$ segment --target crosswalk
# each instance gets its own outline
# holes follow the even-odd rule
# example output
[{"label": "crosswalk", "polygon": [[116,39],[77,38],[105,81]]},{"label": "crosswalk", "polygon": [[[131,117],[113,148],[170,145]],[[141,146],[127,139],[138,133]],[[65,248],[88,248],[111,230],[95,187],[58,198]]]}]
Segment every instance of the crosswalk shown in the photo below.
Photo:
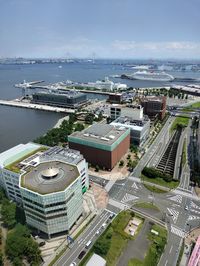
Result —
[{"label": "crosswalk", "polygon": [[171,225],[171,232],[176,235],[182,237],[180,238],[185,238],[186,234],[185,233],[181,228]]},{"label": "crosswalk", "polygon": [[136,196],[132,195],[128,193],[126,193],[122,199],[121,202],[124,203],[131,201],[137,200],[139,198]]},{"label": "crosswalk", "polygon": [[182,202],[182,195],[176,195],[174,196],[168,198],[168,199],[179,203],[181,204]]},{"label": "crosswalk", "polygon": [[191,200],[190,207],[192,208],[200,210],[200,206],[199,206],[192,201]]},{"label": "crosswalk", "polygon": [[200,217],[199,216],[191,215],[190,215],[188,219],[188,221],[190,221],[200,219]]},{"label": "crosswalk", "polygon": [[176,210],[172,208],[167,208],[168,211],[172,217],[173,222],[176,223],[176,222],[178,218],[179,212]]}]

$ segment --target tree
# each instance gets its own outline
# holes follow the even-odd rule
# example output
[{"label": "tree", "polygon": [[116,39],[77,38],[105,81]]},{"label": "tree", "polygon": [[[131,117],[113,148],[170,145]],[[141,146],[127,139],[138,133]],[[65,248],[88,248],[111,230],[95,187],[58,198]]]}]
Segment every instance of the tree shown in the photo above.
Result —
[{"label": "tree", "polygon": [[40,251],[37,243],[31,238],[30,233],[30,232],[26,226],[19,224],[17,224],[15,228],[12,231],[8,232],[8,234],[6,242],[6,254],[13,263],[14,265],[19,266],[17,265],[22,265],[22,259],[25,257],[30,264],[33,265],[39,265],[40,259]]},{"label": "tree", "polygon": [[1,187],[0,189],[0,202],[1,204],[4,198],[5,200],[6,196],[5,192]]},{"label": "tree", "polygon": [[99,172],[100,168],[97,164],[95,167],[95,171],[98,172]]},{"label": "tree", "polygon": [[88,124],[93,124],[94,118],[95,117],[94,114],[90,113],[88,113],[85,117],[85,122]]},{"label": "tree", "polygon": [[120,160],[119,166],[122,167],[124,165],[124,161],[122,160]]},{"label": "tree", "polygon": [[9,227],[7,228],[11,229],[15,226],[16,222],[15,215],[16,217],[16,204],[12,202],[11,203],[8,199],[4,199],[2,203],[1,213],[2,219],[6,227]]},{"label": "tree", "polygon": [[75,124],[74,132],[75,131],[82,131],[84,129],[84,125],[80,123],[79,123]]},{"label": "tree", "polygon": [[3,266],[4,265],[3,260],[3,256],[1,252],[0,253],[0,266]]}]

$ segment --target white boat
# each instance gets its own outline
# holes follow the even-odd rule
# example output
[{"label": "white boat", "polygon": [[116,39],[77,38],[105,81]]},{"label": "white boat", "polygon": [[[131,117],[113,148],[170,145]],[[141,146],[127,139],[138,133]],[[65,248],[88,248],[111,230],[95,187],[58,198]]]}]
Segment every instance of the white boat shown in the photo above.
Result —
[{"label": "white boat", "polygon": [[138,71],[130,75],[126,75],[130,78],[139,80],[156,81],[170,81],[174,80],[174,77],[171,75],[164,72],[145,71]]}]

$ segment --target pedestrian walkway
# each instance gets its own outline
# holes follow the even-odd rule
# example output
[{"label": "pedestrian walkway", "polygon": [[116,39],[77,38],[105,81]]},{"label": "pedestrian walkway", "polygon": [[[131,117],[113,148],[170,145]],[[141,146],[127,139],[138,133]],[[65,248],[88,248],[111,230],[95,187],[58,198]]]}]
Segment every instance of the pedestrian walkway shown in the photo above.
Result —
[{"label": "pedestrian walkway", "polygon": [[114,184],[115,184],[116,180],[111,180],[106,184],[105,189],[108,193]]},{"label": "pedestrian walkway", "polygon": [[167,198],[173,201],[177,202],[181,204],[182,202],[182,196],[181,195],[177,195]]},{"label": "pedestrian walkway", "polygon": [[176,235],[182,238],[185,238],[186,234],[185,233],[181,228],[171,225],[171,232]]},{"label": "pedestrian walkway", "polygon": [[199,216],[191,215],[190,215],[188,219],[188,221],[190,221],[200,219],[200,217]]},{"label": "pedestrian walkway", "polygon": [[110,198],[109,200],[109,204],[114,206],[122,210],[127,209],[125,208],[129,208],[129,206],[121,202],[119,202]]},{"label": "pedestrian walkway", "polygon": [[168,211],[172,217],[173,222],[176,223],[179,215],[179,212],[176,210],[172,208],[167,208]]}]

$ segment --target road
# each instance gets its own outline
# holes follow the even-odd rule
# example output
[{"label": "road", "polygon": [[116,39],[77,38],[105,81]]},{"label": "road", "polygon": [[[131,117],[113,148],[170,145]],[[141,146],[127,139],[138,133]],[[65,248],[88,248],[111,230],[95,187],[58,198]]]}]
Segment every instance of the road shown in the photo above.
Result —
[{"label": "road", "polygon": [[73,244],[71,244],[71,248],[69,249],[58,259],[54,265],[57,266],[69,266],[72,262],[76,262],[78,266],[79,261],[78,257],[81,251],[85,250],[87,252],[90,250],[85,248],[87,242],[91,240],[94,243],[97,238],[100,236],[95,233],[98,231],[102,233],[105,229],[106,228],[102,228],[102,225],[108,221],[110,221],[109,217],[111,213],[109,211],[105,210],[104,211],[95,217],[95,218],[90,224],[84,232],[77,238]]},{"label": "road", "polygon": [[[74,243],[72,247],[65,252],[63,256],[53,265],[59,266],[64,265],[68,266],[73,262],[79,263],[78,256],[82,250],[89,251],[84,248],[86,244],[90,239],[93,243],[98,237],[95,233],[99,230],[103,230],[102,226],[109,218],[110,212],[118,213],[122,210],[129,208],[131,209],[135,203],[139,201],[146,202],[151,202],[157,205],[160,210],[160,217],[155,217],[155,214],[144,213],[144,215],[148,215],[150,218],[158,220],[163,223],[164,222],[168,230],[168,240],[163,254],[159,262],[159,266],[175,266],[177,261],[183,239],[190,230],[198,226],[200,221],[200,200],[192,192],[188,187],[189,185],[189,170],[188,161],[184,169],[184,176],[182,176],[180,186],[175,190],[165,193],[153,193],[146,189],[139,178],[142,170],[152,158],[154,158],[163,152],[160,148],[166,143],[166,139],[169,129],[175,118],[174,117],[170,117],[154,141],[131,174],[130,177],[124,180],[119,180],[115,182],[106,182],[99,177],[95,177],[91,176],[91,180],[105,187],[107,190],[109,197],[109,203],[106,210],[97,216],[82,234],[78,238]],[[187,138],[187,146],[188,144],[188,136]]]},{"label": "road", "polygon": [[156,152],[156,156],[160,157],[161,153],[163,152],[161,148],[161,147],[165,146],[166,143],[168,138],[168,133],[170,128],[172,124],[175,119],[174,117],[169,117],[165,124],[154,141],[141,159],[135,168],[131,175],[135,177],[140,177],[142,169],[146,166]]},{"label": "road", "polygon": [[171,266],[176,265],[176,263],[181,246],[182,240],[191,229],[199,226],[200,218],[200,200],[193,196],[191,192],[184,193],[181,189],[177,189],[168,193],[161,194],[153,193],[146,189],[138,178],[130,178],[125,181],[117,181],[109,192],[110,199],[109,201],[110,205],[109,209],[112,210],[112,206],[122,210],[127,208],[131,208],[133,204],[139,201],[146,202],[152,202],[157,205],[161,212],[161,220],[164,220],[168,229],[168,242],[167,244],[159,265]]}]

